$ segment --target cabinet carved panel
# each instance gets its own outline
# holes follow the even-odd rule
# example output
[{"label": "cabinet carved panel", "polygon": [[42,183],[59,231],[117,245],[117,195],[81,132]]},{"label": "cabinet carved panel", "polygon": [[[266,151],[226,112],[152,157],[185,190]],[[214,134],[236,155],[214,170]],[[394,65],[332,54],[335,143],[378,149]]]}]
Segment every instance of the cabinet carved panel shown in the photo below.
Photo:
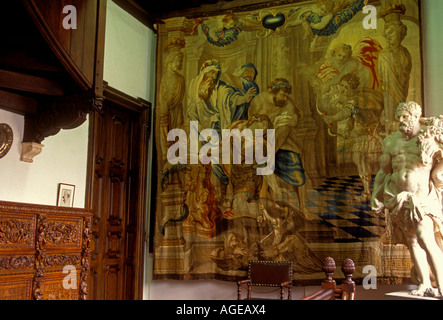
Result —
[{"label": "cabinet carved panel", "polygon": [[81,242],[82,236],[81,232],[82,228],[82,217],[75,219],[60,218],[48,219],[47,223],[47,227],[44,240],[46,248],[63,246],[61,247],[70,247],[81,248]]},{"label": "cabinet carved panel", "polygon": [[16,214],[2,214],[0,217],[0,249],[5,249],[34,248],[35,244],[35,231],[36,217]]},{"label": "cabinet carved panel", "polygon": [[0,255],[0,270],[14,270],[31,269],[33,268],[35,261],[35,257],[33,256],[29,256],[7,257],[1,257]]},{"label": "cabinet carved panel", "polygon": [[20,281],[0,282],[0,296],[2,300],[32,300],[31,288],[32,284],[31,280],[22,280]]},{"label": "cabinet carved panel", "polygon": [[87,288],[91,247],[91,228],[92,210],[35,205],[0,201],[0,300],[31,300],[85,300],[88,292]]},{"label": "cabinet carved panel", "polygon": [[53,276],[41,280],[42,296],[42,300],[79,300],[79,291],[75,289],[66,289],[63,285],[63,281],[66,276],[67,275],[63,274],[57,276]]}]

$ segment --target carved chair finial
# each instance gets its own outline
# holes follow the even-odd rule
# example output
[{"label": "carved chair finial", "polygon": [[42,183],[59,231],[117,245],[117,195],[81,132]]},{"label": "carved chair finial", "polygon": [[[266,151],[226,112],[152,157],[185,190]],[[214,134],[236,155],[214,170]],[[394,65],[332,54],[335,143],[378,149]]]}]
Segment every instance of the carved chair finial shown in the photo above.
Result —
[{"label": "carved chair finial", "polygon": [[346,278],[344,281],[344,282],[349,283],[353,283],[352,277],[354,272],[355,272],[355,266],[354,261],[348,258],[343,261],[341,269]]},{"label": "carved chair finial", "polygon": [[323,265],[322,270],[325,272],[326,276],[326,280],[331,281],[333,281],[332,276],[336,269],[336,265],[334,260],[332,257],[328,257],[323,260]]}]

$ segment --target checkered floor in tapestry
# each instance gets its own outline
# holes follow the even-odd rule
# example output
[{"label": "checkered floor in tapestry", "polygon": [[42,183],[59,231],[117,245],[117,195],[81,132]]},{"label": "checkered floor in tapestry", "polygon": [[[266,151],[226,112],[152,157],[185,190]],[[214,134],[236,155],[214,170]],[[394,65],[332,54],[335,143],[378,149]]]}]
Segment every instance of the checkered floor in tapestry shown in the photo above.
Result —
[{"label": "checkered floor in tapestry", "polygon": [[349,176],[345,177],[325,178],[318,187],[314,187],[307,190],[307,199],[306,206],[309,210],[320,218],[322,223],[334,232],[334,242],[343,243],[371,241],[375,241],[381,236],[385,228],[385,219],[374,215],[370,208],[370,201],[363,201],[358,198],[361,194],[363,190],[363,186],[360,177],[356,176]]}]

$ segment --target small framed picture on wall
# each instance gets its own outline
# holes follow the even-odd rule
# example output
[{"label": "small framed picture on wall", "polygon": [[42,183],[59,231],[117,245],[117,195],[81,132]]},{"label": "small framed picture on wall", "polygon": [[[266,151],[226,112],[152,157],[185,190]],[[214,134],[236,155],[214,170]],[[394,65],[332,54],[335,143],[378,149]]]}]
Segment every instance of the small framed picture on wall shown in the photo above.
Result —
[{"label": "small framed picture on wall", "polygon": [[74,196],[75,192],[75,186],[70,184],[60,183],[59,184],[58,189],[57,206],[66,207],[73,207]]}]

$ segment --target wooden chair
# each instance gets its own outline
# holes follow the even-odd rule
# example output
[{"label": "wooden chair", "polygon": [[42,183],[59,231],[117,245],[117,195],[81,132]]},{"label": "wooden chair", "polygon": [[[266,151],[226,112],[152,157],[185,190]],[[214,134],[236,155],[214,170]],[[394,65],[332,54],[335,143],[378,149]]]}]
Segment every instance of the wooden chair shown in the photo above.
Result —
[{"label": "wooden chair", "polygon": [[340,287],[337,289],[336,281],[331,278],[336,269],[336,265],[334,259],[330,257],[324,258],[322,270],[325,271],[326,279],[322,281],[320,289],[309,295],[304,297],[299,300],[355,300],[356,288],[355,283],[352,279],[353,274],[355,271],[355,266],[354,262],[350,259],[345,259],[342,265],[341,269],[345,276],[345,278],[342,282]]},{"label": "wooden chair", "polygon": [[291,300],[292,296],[292,286],[293,266],[293,262],[283,261],[250,261],[249,264],[248,275],[248,279],[239,281],[237,282],[238,290],[238,300],[241,300],[241,291],[242,285],[247,284],[248,288],[247,300],[255,299],[251,297],[251,289],[253,286],[270,287],[280,287],[280,300],[284,300],[285,288],[288,288],[288,300]]}]

